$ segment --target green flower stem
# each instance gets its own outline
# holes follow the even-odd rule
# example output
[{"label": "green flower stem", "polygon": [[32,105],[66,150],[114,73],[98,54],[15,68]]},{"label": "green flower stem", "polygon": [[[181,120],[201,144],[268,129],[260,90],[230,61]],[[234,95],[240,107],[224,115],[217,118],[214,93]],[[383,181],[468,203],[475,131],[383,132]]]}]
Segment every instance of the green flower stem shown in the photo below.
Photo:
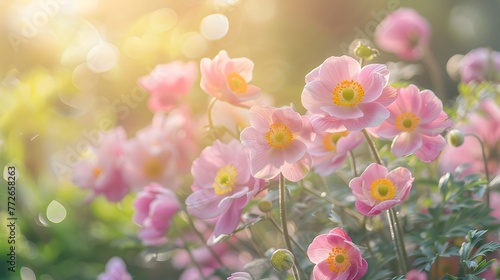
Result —
[{"label": "green flower stem", "polygon": [[488,183],[488,185],[486,188],[486,201],[487,207],[490,207],[490,189],[489,191],[490,176],[488,167],[488,163],[486,155],[483,141],[480,138],[480,137],[473,133],[467,133],[463,135],[465,136],[463,137],[470,136],[471,136],[475,138],[479,143],[481,147],[482,157],[484,165],[486,179]]},{"label": "green flower stem", "polygon": [[[406,274],[408,270],[407,262],[408,263],[405,245],[401,230],[398,222],[397,215],[393,207],[387,211],[387,217],[389,221],[390,228],[391,234],[391,238],[394,244],[400,269],[402,274]],[[364,128],[362,131],[367,141],[368,145],[377,164],[384,165],[373,140],[366,130]]]},{"label": "green flower stem", "polygon": [[437,97],[444,103],[446,102],[445,87],[443,81],[442,75],[435,57],[429,49],[427,49],[423,57],[423,62],[429,72],[429,77],[431,81],[433,89]]},{"label": "green flower stem", "polygon": [[[298,248],[305,257],[307,257],[307,253],[305,249],[296,241],[291,237],[290,238],[291,242]],[[279,232],[283,234],[283,230],[282,229],[274,219],[271,215],[268,215],[268,219]]]},{"label": "green flower stem", "polygon": [[359,176],[357,172],[357,168],[355,159],[354,155],[352,151],[349,151],[349,154],[351,165],[352,170],[355,177],[358,177]]},{"label": "green flower stem", "polygon": [[293,275],[295,280],[300,279],[298,273],[297,268],[297,263],[293,249],[291,244],[290,237],[288,232],[286,212],[286,197],[285,180],[284,176],[280,172],[279,177],[279,207],[280,213],[281,227],[283,232],[283,236],[287,248],[294,256],[294,264]]},{"label": "green flower stem", "polygon": [[187,220],[189,224],[192,228],[204,246],[206,246],[208,250],[214,259],[223,267],[224,267],[224,264],[220,258],[214,250],[210,246],[206,245],[206,241],[202,234],[200,233],[194,224],[194,223],[190,215],[186,211]]},{"label": "green flower stem", "polygon": [[209,128],[211,131],[214,127],[212,117],[212,112],[215,102],[216,104],[217,99],[215,97],[213,98],[212,98],[209,104],[207,111],[209,127]]},{"label": "green flower stem", "polygon": [[202,270],[198,263],[196,261],[191,251],[186,244],[186,241],[181,237],[184,243],[184,248],[187,252],[191,261],[195,266],[202,280],[207,280],[207,279],[204,275]]}]

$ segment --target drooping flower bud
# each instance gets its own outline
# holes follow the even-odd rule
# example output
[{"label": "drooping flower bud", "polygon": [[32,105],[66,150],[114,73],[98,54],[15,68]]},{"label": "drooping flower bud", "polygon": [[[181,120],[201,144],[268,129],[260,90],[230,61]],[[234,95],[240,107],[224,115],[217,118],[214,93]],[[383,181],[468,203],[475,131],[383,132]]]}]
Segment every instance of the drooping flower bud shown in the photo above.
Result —
[{"label": "drooping flower bud", "polygon": [[268,200],[264,199],[258,203],[258,209],[263,212],[265,213],[269,212],[272,208],[272,202]]},{"label": "drooping flower bud", "polygon": [[358,44],[355,49],[354,52],[355,55],[359,58],[361,58],[365,60],[371,60],[378,56],[379,55],[379,51],[376,49],[364,44],[360,42],[358,42]]},{"label": "drooping flower bud", "polygon": [[457,147],[461,146],[464,142],[464,136],[462,132],[456,129],[452,129],[448,134],[448,141],[452,146]]},{"label": "drooping flower bud", "polygon": [[278,249],[272,254],[271,259],[271,263],[274,269],[280,272],[285,272],[289,270],[293,267],[294,263],[294,257],[292,253],[288,250],[284,249]]}]

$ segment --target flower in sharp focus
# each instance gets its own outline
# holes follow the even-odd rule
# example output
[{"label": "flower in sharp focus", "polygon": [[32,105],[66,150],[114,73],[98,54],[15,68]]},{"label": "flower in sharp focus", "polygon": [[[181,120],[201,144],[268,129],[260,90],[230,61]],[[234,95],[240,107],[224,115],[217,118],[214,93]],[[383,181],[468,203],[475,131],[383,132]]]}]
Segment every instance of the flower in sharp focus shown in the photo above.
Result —
[{"label": "flower in sharp focus", "polygon": [[388,85],[389,71],[385,65],[379,64],[371,64],[361,68],[359,63],[353,58],[346,56],[341,57],[331,57],[327,59],[318,67],[309,73],[306,77],[306,84],[301,96],[303,106],[312,114],[311,119],[314,126],[318,131],[337,132],[346,130],[357,131],[369,127],[374,127],[379,125],[390,115],[386,107],[396,99],[396,90]]},{"label": "flower in sharp focus", "polygon": [[146,186],[144,190],[139,193],[133,204],[135,209],[134,221],[142,227],[140,230],[138,235],[144,244],[148,245],[159,246],[167,242],[165,235],[168,230],[172,217],[179,211],[179,203],[177,197],[171,190],[164,188],[160,185],[152,182],[150,185]]},{"label": "flower in sharp focus", "polygon": [[[490,176],[500,175],[500,109],[494,100],[486,100],[480,103],[477,111],[472,113],[467,116],[467,123],[458,124],[456,128],[465,134],[474,134],[478,136],[484,144],[487,163]],[[439,166],[442,173],[453,172],[459,166],[465,164],[471,165],[462,172],[462,176],[474,173],[485,174],[485,168],[480,143],[472,136],[465,136],[463,144],[459,147],[447,146],[443,149],[442,154],[439,160]]]},{"label": "flower in sharp focus", "polygon": [[231,274],[232,275],[228,277],[227,280],[253,280],[253,278],[249,273],[245,272],[235,272]]},{"label": "flower in sharp focus", "polygon": [[105,272],[102,273],[97,276],[97,280],[132,280],[131,276],[128,272],[126,266],[124,262],[121,258],[117,257],[112,257],[107,263]]},{"label": "flower in sharp focus", "polygon": [[378,26],[375,32],[374,37],[375,41],[380,48],[386,51],[394,53],[401,59],[410,60],[416,60],[421,59],[428,47],[431,31],[430,26],[426,19],[414,10],[409,8],[401,8],[388,15]]},{"label": "flower in sharp focus", "polygon": [[387,168],[379,164],[373,163],[367,167],[360,177],[353,178],[348,185],[352,190],[353,194],[356,198],[355,208],[364,215],[369,216],[374,216],[379,215],[382,211],[387,210],[404,201],[408,196],[410,192],[414,178],[409,170],[403,167],[399,167],[389,172]]},{"label": "flower in sharp focus", "polygon": [[254,99],[258,97],[261,91],[258,87],[249,84],[252,79],[254,63],[249,59],[244,57],[240,58],[230,58],[225,50],[221,50],[213,60],[207,58],[203,58],[200,63],[201,69],[201,87],[204,91],[218,99],[235,104]]},{"label": "flower in sharp focus", "polygon": [[427,275],[425,272],[421,272],[415,269],[411,269],[413,270],[408,271],[406,275],[406,279],[409,280],[427,280]]},{"label": "flower in sharp focus", "polygon": [[328,176],[342,167],[347,157],[349,152],[359,146],[363,141],[363,134],[358,131],[348,132],[350,131],[342,131],[334,133],[322,132],[316,132],[316,136],[313,142],[308,145],[308,150],[312,157],[312,166],[315,172],[316,173],[322,176]]},{"label": "flower in sharp focus", "polygon": [[351,280],[355,280],[359,279],[366,273],[368,266],[367,262],[362,256],[360,249],[355,245],[345,231],[340,228],[334,228],[327,234],[322,234],[314,238],[313,242],[309,246],[307,250],[308,257],[315,266],[313,270],[311,279],[316,280],[340,279]]},{"label": "flower in sharp focus", "polygon": [[139,78],[138,84],[151,94],[148,103],[150,109],[154,112],[164,112],[169,111],[177,105],[180,98],[190,92],[197,76],[197,65],[193,62],[184,63],[180,61],[175,61],[168,64],[163,64],[157,65],[149,75]]},{"label": "flower in sharp focus", "polygon": [[264,181],[253,177],[250,173],[250,161],[248,151],[240,142],[234,140],[227,144],[221,142],[217,140],[213,144],[202,151],[199,158],[194,161],[192,167],[192,174],[194,178],[194,182],[192,186],[193,193],[186,199],[187,211],[192,215],[201,219],[209,219],[218,217],[214,232],[215,237],[222,234],[229,234],[233,232],[240,222],[243,209],[264,185]]},{"label": "flower in sharp focus", "polygon": [[304,178],[310,170],[311,164],[311,157],[307,151],[307,144],[314,139],[314,135],[310,121],[307,116],[302,116],[289,107],[278,108],[263,106],[255,106],[250,109],[250,122],[252,126],[245,128],[242,132],[240,137],[243,144],[250,150],[251,170],[252,174],[256,177],[266,179],[271,179],[282,173],[284,177],[291,181],[298,181]]},{"label": "flower in sharp focus", "polygon": [[100,194],[104,195],[108,201],[116,202],[121,200],[129,191],[129,186],[124,177],[123,170],[123,161],[124,147],[126,139],[126,133],[122,127],[118,127],[110,131],[104,132],[99,135],[99,140],[98,147],[92,147],[92,152],[95,159],[84,159],[77,162],[74,166],[74,170],[72,178],[72,182],[83,189],[89,189],[92,191],[89,200]]},{"label": "flower in sharp focus", "polygon": [[461,82],[468,83],[473,81],[478,83],[484,81],[489,81],[500,82],[500,75],[498,74],[500,71],[500,53],[486,48],[478,48],[470,51],[464,56],[460,62],[459,67]]},{"label": "flower in sharp focus", "polygon": [[380,126],[368,130],[379,137],[387,139],[394,139],[391,148],[392,153],[399,157],[406,156],[414,153],[421,161],[428,162],[433,161],[438,156],[445,145],[445,139],[440,134],[447,128],[451,127],[452,123],[448,116],[443,110],[442,102],[429,90],[420,91],[415,85],[411,85],[406,88],[398,88],[398,93],[396,101],[387,107],[390,112],[389,118]]}]

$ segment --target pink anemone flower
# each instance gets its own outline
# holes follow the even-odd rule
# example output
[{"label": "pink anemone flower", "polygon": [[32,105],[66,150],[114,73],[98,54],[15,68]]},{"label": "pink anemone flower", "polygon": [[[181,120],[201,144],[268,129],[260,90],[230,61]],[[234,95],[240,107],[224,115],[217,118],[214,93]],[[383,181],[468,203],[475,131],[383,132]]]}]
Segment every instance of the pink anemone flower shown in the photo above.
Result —
[{"label": "pink anemone flower", "polygon": [[97,280],[132,280],[131,276],[128,272],[126,266],[124,262],[121,258],[117,257],[112,257],[107,263],[105,272],[102,273],[97,276]]},{"label": "pink anemone flower", "polygon": [[152,182],[150,185],[146,186],[144,190],[139,193],[133,204],[136,210],[133,218],[136,223],[142,226],[139,232],[139,237],[145,245],[159,246],[167,242],[165,235],[168,231],[172,217],[179,211],[179,203],[177,197],[171,190],[164,188],[160,185]]},{"label": "pink anemone flower", "polygon": [[168,64],[163,64],[157,65],[149,75],[139,78],[138,84],[151,94],[148,103],[152,112],[166,112],[171,110],[177,105],[180,98],[190,92],[197,77],[197,68],[195,63],[193,62],[184,63],[180,61],[175,61]]},{"label": "pink anemone flower", "polygon": [[491,81],[500,82],[500,53],[486,48],[478,48],[470,51],[464,56],[460,62],[459,67],[460,74],[462,82],[467,83],[474,81],[474,82],[479,83],[487,80]]},{"label": "pink anemone flower", "polygon": [[424,272],[420,272],[419,270],[413,269],[409,271],[408,271],[406,275],[406,279],[409,280],[427,280],[427,274]]},{"label": "pink anemone flower", "polygon": [[214,237],[223,234],[229,234],[233,232],[239,224],[243,209],[248,203],[261,189],[264,185],[264,180],[256,179],[250,174],[250,161],[248,151],[240,142],[234,140],[227,144],[225,144],[217,140],[213,144],[202,151],[199,158],[194,161],[192,167],[192,174],[194,178],[194,182],[192,186],[193,193],[186,199],[187,211],[192,215],[201,219],[209,219],[218,217],[214,230]]},{"label": "pink anemone flower", "polygon": [[362,68],[356,60],[347,56],[341,57],[331,57],[327,59],[318,67],[309,73],[306,77],[306,83],[301,96],[303,106],[313,115],[311,119],[314,127],[318,130],[334,133],[345,130],[356,131],[369,127],[379,126],[389,115],[389,111],[385,108],[396,99],[396,92],[393,87],[388,86],[389,72],[386,66],[381,64],[371,64]]},{"label": "pink anemone flower", "polygon": [[314,238],[313,242],[309,246],[307,250],[307,254],[311,262],[315,264],[313,270],[311,279],[316,280],[338,279],[353,280],[360,279],[366,273],[368,266],[366,260],[362,256],[360,249],[355,245],[345,231],[340,228],[334,228],[327,234],[322,234]]},{"label": "pink anemone flower", "polygon": [[75,164],[72,178],[72,182],[83,189],[88,189],[92,192],[87,200],[93,199],[96,196],[101,194],[105,196],[107,200],[113,202],[120,201],[129,191],[129,185],[125,179],[123,172],[123,162],[124,148],[126,140],[126,135],[125,131],[122,127],[118,127],[112,130],[100,134],[98,147],[91,147],[91,151],[94,157],[93,159],[84,159],[79,161]]},{"label": "pink anemone flower", "polygon": [[406,156],[414,153],[421,161],[430,162],[436,159],[445,145],[445,141],[444,137],[440,135],[444,130],[451,127],[452,123],[448,116],[443,110],[442,102],[429,90],[420,91],[415,85],[411,85],[406,88],[398,88],[398,95],[396,101],[387,107],[390,112],[390,116],[381,126],[368,130],[373,134],[379,137],[387,139],[394,139],[391,148],[392,153],[399,157]]},{"label": "pink anemone flower", "polygon": [[307,144],[314,139],[314,135],[310,121],[307,116],[302,116],[289,107],[278,108],[265,106],[255,106],[250,109],[250,120],[251,126],[243,130],[240,137],[243,144],[250,150],[251,170],[252,174],[256,177],[266,179],[271,179],[282,173],[285,178],[291,181],[298,181],[304,178],[310,170],[312,158],[307,151]]},{"label": "pink anemone flower", "polygon": [[218,99],[234,104],[236,104],[257,98],[261,92],[260,88],[249,84],[252,79],[254,64],[249,58],[230,58],[224,49],[217,54],[214,59],[204,58],[201,61],[201,87],[204,91]]},{"label": "pink anemone flower", "polygon": [[416,60],[421,59],[428,47],[431,33],[430,26],[426,19],[414,10],[409,8],[401,8],[388,15],[378,26],[374,35],[375,41],[380,48],[389,52],[395,53],[399,58],[407,60]]},{"label": "pink anemone flower", "polygon": [[375,216],[406,200],[410,192],[414,178],[409,170],[403,167],[399,167],[389,172],[387,168],[379,164],[373,163],[367,167],[360,177],[353,178],[350,182],[349,186],[357,200],[355,206],[358,211],[364,215],[369,216]]},{"label": "pink anemone flower", "polygon": [[322,132],[317,132],[314,141],[308,145],[308,150],[312,157],[312,166],[315,172],[316,173],[322,176],[328,176],[342,167],[347,157],[349,152],[359,146],[363,141],[363,134],[358,131],[348,132],[350,131],[343,131],[334,133]]}]

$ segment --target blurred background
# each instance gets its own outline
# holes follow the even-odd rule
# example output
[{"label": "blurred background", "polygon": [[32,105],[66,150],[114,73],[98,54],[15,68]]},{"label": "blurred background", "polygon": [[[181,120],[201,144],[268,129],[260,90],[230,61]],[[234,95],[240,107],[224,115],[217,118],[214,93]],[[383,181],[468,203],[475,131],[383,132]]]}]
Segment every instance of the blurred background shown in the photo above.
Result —
[{"label": "blurred background", "polygon": [[[343,0],[213,0],[115,1],[26,0],[12,1],[0,0],[0,133],[0,167],[14,163],[20,175],[17,185],[16,214],[18,218],[16,239],[17,273],[8,272],[5,260],[7,249],[6,218],[7,184],[3,181],[0,191],[0,279],[46,280],[67,279],[93,279],[101,272],[110,257],[118,255],[124,258],[136,279],[176,279],[178,273],[162,260],[152,260],[125,245],[129,236],[135,236],[138,227],[131,222],[133,196],[127,196],[121,203],[111,204],[100,197],[90,204],[84,204],[85,193],[70,182],[72,166],[91,143],[95,143],[98,131],[122,125],[130,136],[150,122],[152,114],[147,107],[148,94],[136,84],[137,79],[149,73],[156,65],[178,60],[199,62],[202,57],[212,58],[222,49],[226,49],[231,57],[248,57],[255,62],[253,83],[274,98],[276,106],[293,104],[304,113],[300,100],[305,75],[329,56],[347,54],[352,50],[353,40],[360,38],[372,40],[376,26],[390,12],[401,7],[412,7],[428,19],[432,27],[431,49],[444,79],[447,99],[452,100],[456,95],[457,78],[450,58],[456,54],[465,54],[471,49],[482,46],[500,50],[500,39],[498,35],[500,0],[471,1],[449,0],[432,1],[390,0],[357,1]],[[414,63],[392,63],[400,69],[411,69],[410,74],[397,78],[410,79],[425,87],[433,87],[424,66]],[[210,98],[195,86],[191,105],[204,111]],[[375,62],[398,62],[396,56],[382,52]]]}]

